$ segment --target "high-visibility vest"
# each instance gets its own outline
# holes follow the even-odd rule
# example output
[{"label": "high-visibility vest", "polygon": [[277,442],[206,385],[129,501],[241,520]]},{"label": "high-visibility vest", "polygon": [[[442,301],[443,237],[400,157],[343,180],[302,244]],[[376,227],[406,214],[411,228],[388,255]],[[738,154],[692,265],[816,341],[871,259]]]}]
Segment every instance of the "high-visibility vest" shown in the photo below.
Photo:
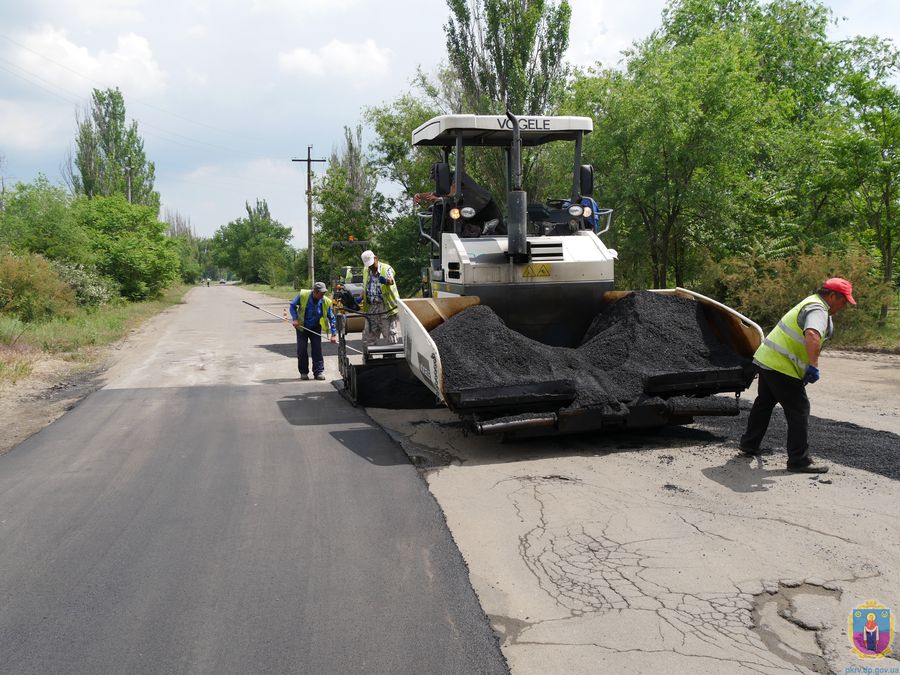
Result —
[{"label": "high-visibility vest", "polygon": [[[380,284],[386,316],[391,316],[396,315],[399,311],[399,306],[398,294],[395,281],[390,284]],[[370,269],[369,267],[364,267],[362,287],[363,287],[362,295],[363,301],[361,307],[363,312],[368,311],[368,295],[367,293]],[[387,278],[395,279],[394,270],[387,263],[378,262],[378,275]]]},{"label": "high-visibility vest", "polygon": [[[332,306],[332,300],[327,296],[323,295],[322,302],[323,300],[322,315],[320,318],[320,324],[324,333],[329,334],[331,330],[331,326],[328,317],[328,313]],[[306,311],[308,302],[311,295],[311,290],[301,290],[300,295],[298,318],[302,325],[305,321]]]},{"label": "high-visibility vest", "polygon": [[[754,355],[754,360],[765,367],[798,379],[803,378],[809,365],[809,358],[806,350],[804,332],[798,321],[801,310],[811,304],[819,304],[827,313],[830,307],[817,293],[804,299],[784,315],[777,325],[766,337]],[[826,332],[822,337],[822,345],[831,337],[833,330],[832,323],[829,316]]]}]

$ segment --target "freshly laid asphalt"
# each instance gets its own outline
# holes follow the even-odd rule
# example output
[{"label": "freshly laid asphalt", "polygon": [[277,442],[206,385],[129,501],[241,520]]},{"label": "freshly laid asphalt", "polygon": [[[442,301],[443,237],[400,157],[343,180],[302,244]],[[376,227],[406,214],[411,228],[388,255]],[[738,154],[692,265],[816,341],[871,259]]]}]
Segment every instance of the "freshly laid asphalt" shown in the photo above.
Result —
[{"label": "freshly laid asphalt", "polygon": [[505,673],[509,670],[469,581],[467,568],[427,487],[400,448],[326,382],[299,382],[291,359],[293,331],[248,309],[240,300],[259,297],[234,287],[192,290],[186,304],[169,311],[127,346],[133,366],[111,371],[109,382],[56,422],[0,458],[0,673]]}]

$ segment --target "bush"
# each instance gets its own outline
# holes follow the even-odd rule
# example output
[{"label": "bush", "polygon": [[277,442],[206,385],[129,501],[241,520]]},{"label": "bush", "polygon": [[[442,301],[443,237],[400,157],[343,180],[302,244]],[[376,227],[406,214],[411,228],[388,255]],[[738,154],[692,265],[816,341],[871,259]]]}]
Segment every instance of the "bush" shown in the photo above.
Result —
[{"label": "bush", "polygon": [[99,274],[95,270],[87,269],[82,264],[63,261],[54,261],[53,265],[60,278],[74,290],[77,304],[83,307],[97,307],[107,303],[118,295],[119,290],[116,282]]},{"label": "bush", "polygon": [[76,300],[74,290],[61,279],[51,264],[42,256],[35,254],[16,255],[8,253],[0,255],[0,313],[17,318],[24,322],[34,322],[47,320],[56,317],[67,317],[73,315]]},{"label": "bush", "polygon": [[91,233],[92,240],[97,258],[97,268],[102,274],[115,280],[119,285],[122,296],[132,301],[158,297],[169,284],[178,278],[179,262],[175,246],[164,234],[166,226],[156,220],[154,211],[149,207],[130,204],[120,194],[111,197],[79,198],[75,203],[76,221]]},{"label": "bush", "polygon": [[848,279],[853,283],[853,294],[859,305],[842,312],[837,322],[837,337],[839,342],[846,342],[849,337],[859,337],[876,325],[882,303],[891,301],[891,288],[872,274],[876,267],[871,258],[861,249],[854,247],[842,252],[827,252],[817,246],[812,251],[781,259],[766,260],[756,257],[734,257],[708,267],[708,274],[703,284],[703,291],[719,299],[750,318],[768,332],[788,310],[805,297],[816,291],[827,278],[838,276]]}]

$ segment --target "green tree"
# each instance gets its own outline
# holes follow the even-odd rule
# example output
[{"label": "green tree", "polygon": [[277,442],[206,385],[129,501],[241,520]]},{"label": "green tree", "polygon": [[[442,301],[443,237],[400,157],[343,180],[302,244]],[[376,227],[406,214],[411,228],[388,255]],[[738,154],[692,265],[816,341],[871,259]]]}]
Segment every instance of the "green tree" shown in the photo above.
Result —
[{"label": "green tree", "polygon": [[398,98],[392,104],[367,109],[366,117],[377,135],[371,146],[373,164],[381,176],[403,188],[401,196],[388,200],[390,221],[378,235],[377,248],[381,257],[392,265],[397,273],[398,288],[403,296],[412,294],[419,289],[421,268],[429,263],[429,246],[420,240],[417,212],[421,209],[413,204],[412,196],[416,193],[433,190],[434,184],[431,175],[431,164],[442,159],[439,150],[431,147],[416,148],[411,145],[412,131],[422,123],[442,112],[434,100],[425,100],[408,94]]},{"label": "green tree", "polygon": [[[895,261],[900,250],[900,156],[897,149],[900,144],[900,93],[891,82],[897,75],[900,64],[900,53],[889,43],[875,39],[858,39],[845,44],[845,69],[840,88],[843,125],[836,127],[829,140],[829,154],[825,170],[844,192],[849,218],[859,243],[877,250],[881,277],[884,282],[892,283],[895,272]],[[879,321],[884,324],[889,307],[886,301],[881,307]]]},{"label": "green tree", "polygon": [[684,47],[709,34],[728,34],[740,44],[759,86],[756,92],[760,106],[766,109],[766,123],[754,129],[756,155],[747,179],[740,187],[740,199],[732,200],[732,213],[737,227],[726,236],[718,254],[724,255],[754,246],[758,239],[771,240],[792,237],[834,246],[838,241],[834,234],[838,223],[833,210],[836,193],[833,185],[820,179],[819,168],[823,153],[821,139],[831,124],[830,103],[838,68],[835,46],[826,38],[831,12],[819,2],[803,0],[777,0],[764,4],[756,0],[674,0],[664,10],[662,28],[654,37],[676,47]]},{"label": "green tree", "polygon": [[[329,269],[332,265],[332,244],[353,238],[357,240],[371,240],[387,225],[389,205],[385,198],[377,189],[378,177],[376,169],[368,159],[362,145],[362,127],[358,126],[355,132],[345,126],[343,147],[332,152],[325,175],[317,181],[314,189],[316,200],[314,241],[317,253],[315,263],[317,280],[328,279],[336,274],[337,269]],[[351,248],[335,252],[334,268],[344,265],[360,266],[359,249]]]},{"label": "green tree", "polygon": [[4,245],[14,251],[36,253],[53,260],[66,260],[89,265],[93,260],[89,235],[74,219],[71,207],[72,199],[64,188],[50,184],[45,176],[39,175],[32,183],[17,183],[5,196],[5,211],[0,212],[0,245]]},{"label": "green tree", "polygon": [[374,129],[375,137],[370,146],[372,153],[371,164],[382,177],[401,186],[404,193],[411,199],[415,193],[433,189],[433,185],[430,181],[430,171],[432,163],[441,159],[440,152],[434,148],[416,148],[411,145],[412,132],[417,127],[433,117],[445,112],[432,100],[426,100],[408,93],[399,97],[389,104],[367,108],[365,112],[366,122]]},{"label": "green tree", "polygon": [[130,300],[140,300],[156,297],[177,278],[179,267],[178,257],[174,244],[165,235],[166,225],[156,219],[155,210],[151,207],[128,203],[124,197],[117,195],[109,197],[96,197],[92,199],[82,196],[74,202],[74,216],[79,225],[89,231],[96,258],[97,269],[102,275],[112,278],[119,284],[121,295]]},{"label": "green tree", "polygon": [[126,125],[126,112],[124,98],[117,88],[104,90],[94,89],[90,106],[83,116],[76,114],[77,130],[74,166],[70,163],[67,169],[68,176],[76,193],[91,197],[121,194],[131,203],[149,206],[158,214],[160,201],[158,192],[154,192],[155,164],[146,159],[143,140],[139,134],[136,120]]},{"label": "green tree", "polygon": [[624,252],[639,256],[642,249],[649,255],[652,286],[665,287],[671,270],[676,284],[683,284],[685,259],[693,246],[705,247],[708,240],[722,235],[732,219],[730,195],[737,192],[755,154],[755,131],[761,124],[760,89],[747,53],[736,34],[715,32],[699,37],[689,44],[672,46],[663,40],[649,38],[629,62],[627,74],[606,71],[578,86],[582,97],[593,96],[598,125],[596,132],[587,138],[588,156],[599,159],[602,191],[618,209],[617,223],[625,242],[631,242]]},{"label": "green tree", "polygon": [[508,109],[517,114],[544,114],[553,107],[559,96],[566,73],[564,55],[569,43],[570,5],[564,0],[557,5],[543,0],[447,0],[452,15],[445,26],[447,51],[450,64],[462,85],[463,101],[469,112],[486,113],[502,113]]},{"label": "green tree", "polygon": [[[452,112],[484,114],[503,114],[507,110],[519,115],[537,115],[552,114],[561,100],[568,71],[564,57],[569,41],[571,10],[567,0],[555,4],[544,0],[447,0],[452,15],[445,26],[446,44],[451,77],[439,77],[446,100],[458,100],[463,108]],[[506,191],[506,158],[499,149],[485,148],[466,157],[467,173],[497,196]],[[524,188],[535,198],[542,197],[548,176],[542,161],[545,148],[529,148],[522,153]],[[505,198],[497,201],[504,209]]]},{"label": "green tree", "polygon": [[396,281],[401,297],[408,297],[417,294],[421,287],[421,272],[423,267],[427,265],[429,260],[428,247],[420,238],[418,221],[415,215],[399,213],[385,230],[381,232],[377,238],[375,248],[381,258],[391,264],[396,273]]},{"label": "green tree", "polygon": [[166,235],[174,242],[179,259],[179,273],[182,281],[187,284],[195,284],[200,280],[202,271],[199,260],[199,249],[197,240],[191,227],[189,219],[183,216],[178,211],[171,211],[167,209],[164,220],[167,225]]},{"label": "green tree", "polygon": [[218,229],[214,235],[212,243],[216,264],[220,267],[230,269],[246,282],[275,284],[287,278],[291,266],[292,250],[288,244],[292,234],[291,228],[282,225],[272,218],[266,201],[257,199],[255,205],[245,204],[248,217],[237,219]]}]

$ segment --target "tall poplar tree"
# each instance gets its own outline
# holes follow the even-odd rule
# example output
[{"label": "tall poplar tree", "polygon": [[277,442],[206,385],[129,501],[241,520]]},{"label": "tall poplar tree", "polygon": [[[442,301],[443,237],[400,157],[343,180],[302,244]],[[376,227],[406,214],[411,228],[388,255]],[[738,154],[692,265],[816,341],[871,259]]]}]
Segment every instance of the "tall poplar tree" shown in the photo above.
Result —
[{"label": "tall poplar tree", "polygon": [[445,27],[450,65],[462,84],[464,104],[468,112],[487,113],[501,113],[508,109],[517,114],[546,114],[558,99],[566,71],[564,57],[569,41],[570,6],[566,0],[557,5],[543,0],[447,0],[452,15]]},{"label": "tall poplar tree", "polygon": [[90,107],[82,114],[76,114],[77,130],[74,164],[67,168],[74,192],[88,197],[122,195],[131,203],[152,207],[158,215],[160,200],[159,193],[154,191],[155,165],[146,158],[143,140],[138,132],[137,122],[133,120],[127,125],[124,99],[120,89],[93,89]]}]

